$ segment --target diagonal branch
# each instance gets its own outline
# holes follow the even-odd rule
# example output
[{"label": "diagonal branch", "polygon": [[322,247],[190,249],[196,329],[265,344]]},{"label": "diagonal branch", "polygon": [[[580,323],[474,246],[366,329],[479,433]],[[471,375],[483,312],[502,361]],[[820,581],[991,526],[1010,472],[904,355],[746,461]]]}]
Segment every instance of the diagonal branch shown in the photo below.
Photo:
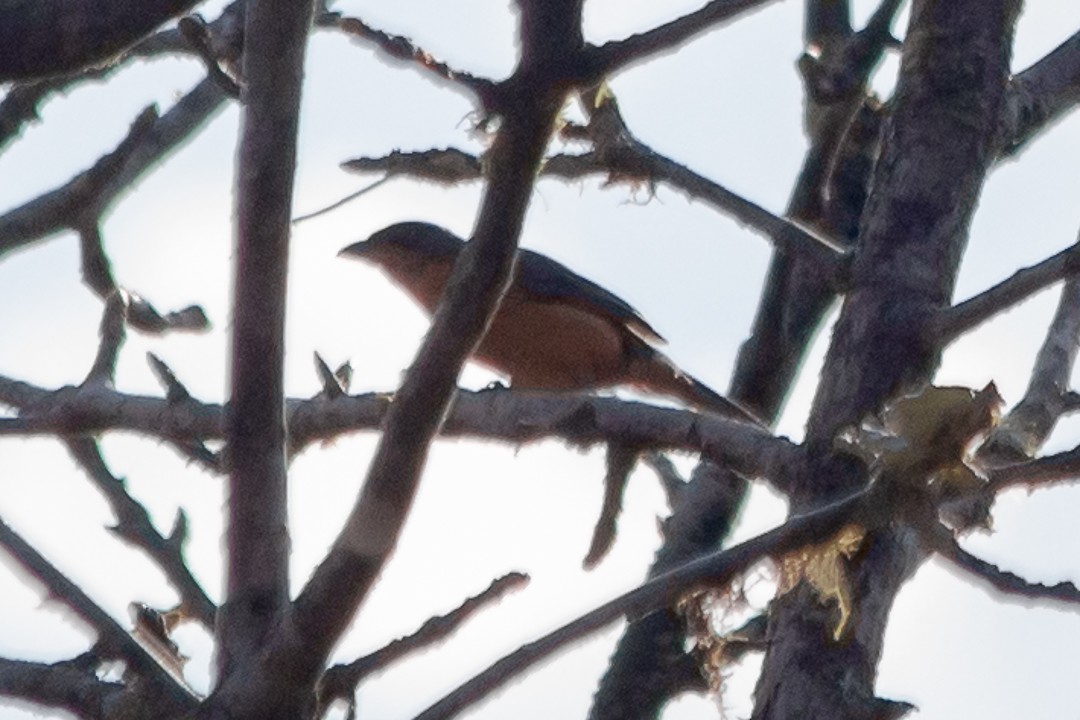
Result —
[{"label": "diagonal branch", "polygon": [[743,13],[769,3],[774,0],[712,0],[699,10],[649,30],[620,40],[608,42],[600,46],[586,46],[579,82],[579,86],[590,86],[610,75],[650,56],[677,50],[681,45],[699,35],[712,30]]},{"label": "diagonal branch", "polygon": [[936,552],[962,570],[987,584],[996,590],[1008,596],[1016,596],[1029,601],[1041,601],[1050,600],[1070,604],[1074,611],[1080,610],[1080,589],[1072,582],[1064,581],[1051,585],[1031,582],[1016,574],[1000,568],[996,565],[980,558],[963,549],[948,530],[941,528],[934,535],[933,545]]},{"label": "diagonal branch", "polygon": [[930,329],[930,336],[939,347],[945,347],[958,337],[1000,313],[1053,284],[1080,271],[1080,242],[1033,266],[1021,269],[1008,278],[989,289],[957,305],[941,310],[937,320]]},{"label": "diagonal branch", "polygon": [[564,0],[550,3],[522,4],[521,35],[522,61],[514,75],[530,79],[529,88],[507,112],[491,150],[489,179],[473,237],[457,262],[430,330],[387,414],[385,429],[366,477],[363,490],[339,537],[296,601],[295,621],[302,636],[308,640],[312,661],[320,663],[372,587],[393,550],[412,503],[430,443],[439,430],[456,389],[456,380],[467,357],[478,343],[509,282],[521,227],[538,168],[566,92],[560,78],[560,62],[580,41],[580,1]]},{"label": "diagonal branch", "polygon": [[208,629],[213,630],[217,609],[187,566],[183,554],[183,546],[186,539],[186,524],[183,511],[179,511],[173,530],[167,537],[158,532],[150,518],[146,508],[129,494],[123,480],[114,476],[106,465],[97,442],[87,437],[69,437],[64,441],[69,451],[88,477],[106,498],[116,519],[116,525],[109,528],[116,536],[142,550],[158,565],[179,595],[184,615],[195,619]]},{"label": "diagonal branch", "polygon": [[1012,78],[1006,97],[1006,104],[1002,114],[1003,157],[1010,157],[1022,152],[1034,137],[1057,121],[1080,102],[1080,32],[1073,35],[1045,57]]},{"label": "diagonal branch", "polygon": [[451,67],[445,63],[438,60],[404,36],[393,35],[372,27],[359,18],[351,17],[344,17],[337,13],[325,13],[318,17],[316,23],[318,27],[336,29],[350,36],[375,44],[385,55],[417,67],[428,73],[428,77],[433,77],[465,90],[477,98],[483,106],[487,107],[492,102],[497,89],[495,82]]},{"label": "diagonal branch", "polygon": [[354,696],[358,686],[365,678],[384,669],[408,655],[445,640],[466,622],[486,606],[519,589],[529,581],[528,575],[512,572],[494,580],[483,592],[465,600],[461,605],[445,615],[429,618],[415,633],[395,640],[383,647],[350,663],[331,667],[325,672],[320,680],[318,692],[320,707],[325,708],[335,700],[344,700],[350,704],[350,717],[355,713]]},{"label": "diagonal branch", "polygon": [[0,519],[0,544],[20,566],[43,583],[51,596],[62,602],[99,633],[98,645],[126,660],[131,669],[147,680],[174,712],[187,712],[195,708],[195,698],[172,678],[116,621],[90,599],[79,587],[43,557],[4,522]]},{"label": "diagonal branch", "polygon": [[728,549],[705,556],[655,578],[633,590],[610,601],[537,640],[527,644],[498,661],[417,716],[414,720],[443,720],[452,717],[497,689],[514,677],[557,651],[626,616],[634,618],[673,604],[686,593],[703,588],[723,585],[761,560],[784,554],[805,544],[817,541],[864,514],[876,499],[870,492],[860,492],[812,513],[791,518],[781,526]]}]

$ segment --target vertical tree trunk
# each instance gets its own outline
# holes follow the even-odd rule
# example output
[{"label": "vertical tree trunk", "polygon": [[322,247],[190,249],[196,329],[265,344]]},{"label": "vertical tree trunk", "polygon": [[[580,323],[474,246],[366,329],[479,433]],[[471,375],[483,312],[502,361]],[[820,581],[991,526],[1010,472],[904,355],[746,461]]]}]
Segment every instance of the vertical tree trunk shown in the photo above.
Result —
[{"label": "vertical tree trunk", "polygon": [[[939,362],[940,346],[928,333],[936,313],[948,305],[978,194],[994,155],[999,115],[1008,72],[1013,25],[1020,5],[1017,0],[915,0],[905,46],[895,104],[883,132],[882,149],[862,223],[852,286],[837,324],[808,428],[809,449],[824,457],[837,430],[874,411],[897,392],[928,380]],[[902,529],[891,529],[868,536],[849,568],[855,604],[853,622],[839,641],[831,639],[837,612],[803,587],[774,602],[769,632],[770,645],[756,691],[755,718],[762,720],[868,718],[897,716],[907,707],[874,698],[873,686],[885,627],[895,594],[923,557],[912,536]],[[815,507],[865,481],[859,472],[811,476],[792,498],[795,513]]]}]

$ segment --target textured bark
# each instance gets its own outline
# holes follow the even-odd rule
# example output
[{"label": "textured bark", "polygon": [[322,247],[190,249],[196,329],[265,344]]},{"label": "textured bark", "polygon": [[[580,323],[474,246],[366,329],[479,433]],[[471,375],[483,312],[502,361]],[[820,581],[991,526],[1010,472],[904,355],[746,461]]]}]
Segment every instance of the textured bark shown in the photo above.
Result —
[{"label": "textured bark", "polygon": [[[850,291],[838,321],[811,417],[808,438],[812,452],[827,453],[836,430],[876,410],[899,390],[927,380],[939,362],[939,347],[927,333],[936,312],[949,304],[974,205],[993,157],[1009,62],[1013,24],[1020,4],[1014,0],[915,1],[904,51],[893,113],[885,125],[882,146],[862,224]],[[850,566],[855,602],[853,626],[838,643],[831,640],[830,612],[804,590],[774,602],[769,632],[772,639],[756,692],[755,718],[774,720],[793,718],[874,718],[898,714],[904,707],[873,698],[873,684],[886,621],[896,592],[922,558],[922,552],[901,529],[872,534]],[[849,476],[814,477],[792,497],[794,511],[819,506],[838,492],[850,491],[863,477],[854,473]]]},{"label": "textured bark", "polygon": [[165,22],[185,12],[197,4],[199,0],[143,0],[136,5],[122,0],[14,0],[5,3],[0,13],[0,82],[30,79],[70,72],[97,63],[107,62]]},{"label": "textured bark", "polygon": [[[608,670],[600,682],[589,716],[592,720],[614,719],[631,720],[658,717],[665,703],[680,692],[707,690],[707,685],[694,657],[685,651],[686,623],[682,614],[672,609],[664,609],[630,623],[618,645]],[[739,476],[710,463],[702,463],[696,469],[689,483],[679,493],[678,505],[664,527],[665,543],[659,551],[648,575],[652,578],[715,549],[728,534],[743,500],[747,483]]]}]

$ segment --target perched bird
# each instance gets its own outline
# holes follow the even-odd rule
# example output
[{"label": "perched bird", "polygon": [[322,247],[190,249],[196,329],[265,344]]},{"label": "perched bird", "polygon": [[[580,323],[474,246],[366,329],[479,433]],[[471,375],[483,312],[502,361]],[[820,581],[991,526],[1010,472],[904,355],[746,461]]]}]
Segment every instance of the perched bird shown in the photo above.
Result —
[{"label": "perched bird", "polygon": [[[507,377],[516,389],[579,390],[625,385],[651,393],[678,398],[694,406],[748,422],[762,424],[755,416],[682,371],[652,346],[665,341],[627,302],[540,253],[519,249],[512,283],[474,354],[474,360]],[[404,222],[382,229],[367,239],[344,248],[339,255],[358,258],[377,266],[430,314],[434,314],[464,241],[442,227],[422,222]]]}]

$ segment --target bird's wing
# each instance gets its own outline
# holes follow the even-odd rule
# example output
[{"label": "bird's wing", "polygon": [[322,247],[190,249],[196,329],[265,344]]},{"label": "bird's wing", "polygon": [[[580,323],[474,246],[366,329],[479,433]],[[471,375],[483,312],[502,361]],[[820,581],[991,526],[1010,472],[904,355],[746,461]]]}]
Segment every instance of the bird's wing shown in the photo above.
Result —
[{"label": "bird's wing", "polygon": [[644,339],[656,343],[665,343],[663,337],[641,317],[635,309],[622,299],[595,283],[578,275],[563,265],[541,254],[528,250],[520,250],[518,261],[517,278],[523,289],[530,294],[551,301],[569,302],[588,310],[606,316],[616,323],[627,328]]}]

